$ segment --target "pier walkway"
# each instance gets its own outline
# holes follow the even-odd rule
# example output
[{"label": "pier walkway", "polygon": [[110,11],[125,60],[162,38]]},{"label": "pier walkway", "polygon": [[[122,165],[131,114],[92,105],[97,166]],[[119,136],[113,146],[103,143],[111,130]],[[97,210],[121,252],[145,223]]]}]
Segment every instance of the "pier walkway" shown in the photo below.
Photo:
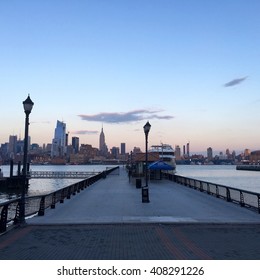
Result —
[{"label": "pier walkway", "polygon": [[129,183],[127,175],[124,169],[120,168],[120,175],[110,175],[92,185],[69,200],[65,200],[63,204],[58,204],[55,209],[47,209],[44,216],[38,216],[28,219],[25,226],[11,230],[0,237],[0,259],[111,259],[242,259],[260,259],[260,215],[255,212],[217,198],[166,180],[149,182],[150,203],[142,203],[141,190],[136,188],[134,182]]}]

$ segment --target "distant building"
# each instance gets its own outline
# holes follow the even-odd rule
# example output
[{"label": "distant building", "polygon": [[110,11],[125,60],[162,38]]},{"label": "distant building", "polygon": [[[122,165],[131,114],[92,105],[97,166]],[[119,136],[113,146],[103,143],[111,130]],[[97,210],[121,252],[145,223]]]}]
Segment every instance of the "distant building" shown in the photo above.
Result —
[{"label": "distant building", "polygon": [[78,153],[71,154],[70,157],[70,163],[73,164],[84,164],[89,163],[90,159],[95,158],[97,154],[97,148],[93,148],[92,145],[88,144],[81,144],[80,148]]},{"label": "distant building", "polygon": [[260,161],[260,150],[255,150],[257,151],[252,151],[249,156],[250,162],[254,162],[255,163]]},{"label": "distant building", "polygon": [[141,153],[141,149],[138,147],[134,147],[133,152],[133,154]]},{"label": "distant building", "polygon": [[67,140],[66,131],[66,125],[65,123],[58,120],[57,121],[57,122],[55,130],[54,137],[52,141],[52,145],[51,156],[54,157],[63,157],[66,153],[66,138]]},{"label": "distant building", "polygon": [[112,147],[111,152],[111,153],[113,157],[113,158],[118,159],[119,155],[119,147]]},{"label": "distant building", "polygon": [[93,148],[92,145],[88,144],[81,144],[79,153],[82,154],[84,154],[88,160],[93,158],[97,156],[97,148]]},{"label": "distant building", "polygon": [[249,149],[245,149],[244,152],[244,159],[249,160],[250,154],[251,154],[251,150]]},{"label": "distant building", "polygon": [[190,143],[187,143],[187,155],[189,158],[190,154]]},{"label": "distant building", "polygon": [[49,143],[45,145],[45,151],[50,154],[51,154],[52,146],[53,145]]},{"label": "distant building", "polygon": [[[17,153],[23,153],[24,147],[24,140],[19,139],[18,141],[17,139]],[[30,146],[31,138],[29,135],[28,140],[28,151],[30,150]]]},{"label": "distant building", "polygon": [[79,151],[79,137],[72,137],[72,145],[74,153],[76,153],[76,155]]},{"label": "distant building", "polygon": [[208,161],[214,160],[213,159],[213,150],[210,146],[207,150],[207,157]]},{"label": "distant building", "polygon": [[6,160],[7,158],[8,160],[8,151],[9,143],[6,142],[6,143],[1,144],[0,148],[0,152],[2,159]]},{"label": "distant building", "polygon": [[14,158],[17,153],[17,136],[15,135],[10,135],[9,138],[8,152],[9,156],[10,159],[14,159]]},{"label": "distant building", "polygon": [[180,160],[181,158],[181,149],[179,145],[176,145],[175,148],[175,154],[176,160]]},{"label": "distant building", "polygon": [[121,155],[125,155],[126,153],[126,144],[125,143],[121,143]]}]

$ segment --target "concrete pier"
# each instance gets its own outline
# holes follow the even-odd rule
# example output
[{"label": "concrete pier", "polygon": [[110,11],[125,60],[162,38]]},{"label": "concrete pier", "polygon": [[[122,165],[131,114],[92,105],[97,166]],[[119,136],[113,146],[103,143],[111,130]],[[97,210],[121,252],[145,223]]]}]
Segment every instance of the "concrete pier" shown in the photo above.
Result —
[{"label": "concrete pier", "polygon": [[150,203],[142,203],[141,190],[136,188],[135,183],[129,183],[126,171],[122,167],[119,175],[110,175],[105,179],[100,180],[71,199],[65,201],[54,209],[48,209],[43,217],[36,216],[27,220],[26,226],[9,231],[0,237],[0,259],[260,259],[260,253],[260,215],[255,212],[217,198],[166,180],[149,182]]}]

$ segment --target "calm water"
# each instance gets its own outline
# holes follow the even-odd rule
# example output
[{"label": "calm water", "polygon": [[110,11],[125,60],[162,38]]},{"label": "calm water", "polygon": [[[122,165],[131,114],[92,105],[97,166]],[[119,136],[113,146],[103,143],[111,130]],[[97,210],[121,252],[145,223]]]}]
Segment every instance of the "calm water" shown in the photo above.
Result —
[{"label": "calm water", "polygon": [[[28,196],[38,195],[48,193],[65,187],[82,180],[83,179],[69,179],[30,179],[30,185],[28,191]],[[32,165],[30,169],[33,171],[80,171],[101,172],[113,166],[97,165],[38,165]],[[17,193],[8,193],[10,194],[1,193],[0,189],[0,202],[4,201],[8,197],[9,199],[17,197]],[[1,166],[1,168],[5,177],[9,177],[10,173],[10,166]],[[14,166],[13,174],[16,175],[17,171],[17,166]]]},{"label": "calm water", "polygon": [[236,170],[236,165],[177,165],[177,175],[182,175],[188,177],[210,182],[214,183],[218,183],[226,186],[230,186],[236,188],[247,190],[260,193],[260,172],[254,171],[246,171]]},{"label": "calm water", "polygon": [[[242,189],[260,193],[260,171],[238,171],[234,165],[177,165],[177,175],[182,175],[187,177],[199,179],[205,181],[211,182]],[[67,186],[82,179],[32,179],[30,182],[30,186],[28,191],[28,195],[37,195],[50,192]],[[79,166],[75,165],[61,166],[41,165],[43,166],[31,166],[31,170],[52,171],[102,171],[110,166],[98,165],[85,165]],[[5,176],[9,176],[9,166],[1,166]],[[6,199],[6,194],[0,194],[0,202]],[[14,167],[14,174],[17,170],[17,167]],[[10,199],[13,195],[9,195]]]}]

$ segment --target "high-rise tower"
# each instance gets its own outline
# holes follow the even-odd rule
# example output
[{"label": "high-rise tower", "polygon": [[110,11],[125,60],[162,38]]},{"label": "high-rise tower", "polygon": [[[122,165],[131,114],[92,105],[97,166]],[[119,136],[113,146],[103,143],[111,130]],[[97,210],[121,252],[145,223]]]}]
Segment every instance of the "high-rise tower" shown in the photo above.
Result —
[{"label": "high-rise tower", "polygon": [[100,135],[99,142],[99,150],[101,155],[106,156],[108,152],[108,150],[107,146],[105,142],[105,135],[103,129],[103,125],[102,128]]},{"label": "high-rise tower", "polygon": [[57,121],[57,122],[55,130],[54,137],[52,141],[52,145],[51,154],[52,157],[62,157],[65,155],[66,151],[66,125],[65,123],[58,120]]},{"label": "high-rise tower", "polygon": [[211,161],[213,158],[213,150],[210,146],[207,150],[207,157],[208,161]]},{"label": "high-rise tower", "polygon": [[100,135],[99,142],[99,149],[101,152],[105,144],[105,136],[103,130],[103,125],[102,128]]},{"label": "high-rise tower", "polygon": [[126,144],[125,143],[121,143],[121,155],[125,155],[126,153]]},{"label": "high-rise tower", "polygon": [[79,137],[72,137],[72,146],[75,154],[77,154],[79,151]]},{"label": "high-rise tower", "polygon": [[8,147],[9,157],[13,159],[15,156],[17,152],[17,136],[15,135],[10,135],[9,138],[9,143]]}]

